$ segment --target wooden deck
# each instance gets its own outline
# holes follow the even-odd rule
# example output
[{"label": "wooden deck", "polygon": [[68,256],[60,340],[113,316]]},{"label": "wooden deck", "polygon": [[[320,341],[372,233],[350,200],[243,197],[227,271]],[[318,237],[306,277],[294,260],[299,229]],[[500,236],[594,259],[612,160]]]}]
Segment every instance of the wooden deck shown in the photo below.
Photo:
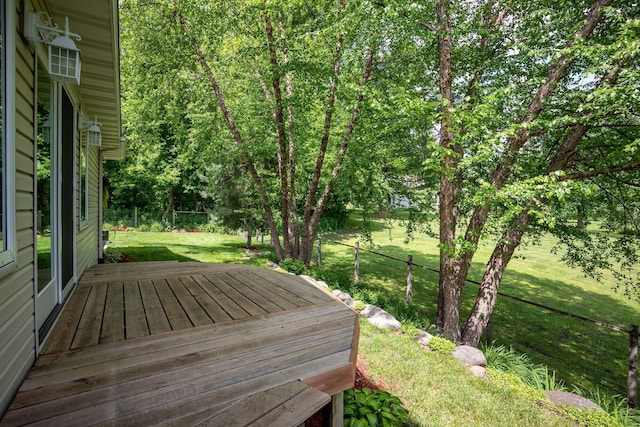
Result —
[{"label": "wooden deck", "polygon": [[85,273],[62,313],[35,364],[0,424],[5,425],[140,425],[297,426],[330,401],[331,396],[353,386],[357,348],[358,326],[356,314],[330,295],[298,277],[249,266],[218,264],[169,262],[165,263],[135,263],[94,266]]}]

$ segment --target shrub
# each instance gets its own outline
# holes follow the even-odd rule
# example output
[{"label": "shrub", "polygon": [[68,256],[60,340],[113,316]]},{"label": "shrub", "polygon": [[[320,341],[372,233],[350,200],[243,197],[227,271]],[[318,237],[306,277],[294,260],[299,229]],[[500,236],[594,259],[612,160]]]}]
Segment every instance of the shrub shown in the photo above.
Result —
[{"label": "shrub", "polygon": [[161,223],[156,221],[152,223],[150,227],[150,231],[155,232],[162,232],[166,230],[166,227]]},{"label": "shrub", "polygon": [[313,269],[312,273],[313,277],[317,279],[325,282],[330,288],[335,289],[348,290],[350,286],[350,279],[348,275],[341,273],[337,273],[333,271],[328,271],[316,266]]},{"label": "shrub", "polygon": [[296,259],[290,258],[286,258],[279,263],[280,267],[291,273],[298,275],[301,274],[305,274],[309,272],[303,261]]},{"label": "shrub", "polygon": [[146,232],[150,231],[150,226],[146,224],[141,224],[137,229],[137,231],[142,232]]},{"label": "shrub", "polygon": [[455,350],[456,346],[453,342],[443,337],[434,336],[429,342],[429,346],[431,350],[435,351],[449,355]]},{"label": "shrub", "polygon": [[363,388],[362,391],[351,389],[344,392],[344,405],[345,427],[389,426],[399,426],[408,423],[408,411],[402,405],[400,399],[384,391],[373,391],[367,388]]}]

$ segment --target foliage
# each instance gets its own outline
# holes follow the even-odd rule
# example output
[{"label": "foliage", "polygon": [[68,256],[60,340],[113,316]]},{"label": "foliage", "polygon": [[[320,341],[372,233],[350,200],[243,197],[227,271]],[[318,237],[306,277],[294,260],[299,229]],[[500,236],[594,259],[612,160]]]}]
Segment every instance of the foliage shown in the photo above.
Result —
[{"label": "foliage", "polygon": [[311,275],[317,280],[324,281],[332,289],[339,289],[344,290],[349,288],[351,280],[347,275],[337,271],[330,269],[326,269],[315,266],[311,267]]},{"label": "foliage", "polygon": [[303,274],[307,274],[308,270],[303,261],[296,259],[291,258],[287,258],[279,262],[279,266],[289,272],[298,275]]},{"label": "foliage", "polygon": [[[605,237],[598,245],[588,239],[588,234],[564,226],[568,211],[575,207],[572,217],[584,224],[586,210],[605,218],[608,230],[637,230],[637,225],[640,124],[638,108],[638,4],[619,0],[572,2],[529,1],[525,2],[452,2],[443,0],[406,12],[431,31],[413,34],[423,40],[421,48],[424,67],[432,66],[433,72],[423,77],[421,98],[436,104],[429,145],[433,157],[424,165],[439,177],[440,295],[436,323],[452,340],[477,345],[494,307],[497,289],[517,247],[530,235],[533,239],[548,231],[559,234],[565,260],[593,276],[606,269],[619,276],[621,288],[633,294],[639,279],[632,267],[637,261],[639,242],[636,238]],[[488,240],[495,247],[486,264],[476,302],[466,320],[460,319],[461,297],[470,266],[481,242]]]},{"label": "foliage", "polygon": [[402,333],[407,335],[413,337],[417,336],[420,332],[421,330],[415,326],[412,322],[404,321],[401,326],[401,331]]},{"label": "foliage", "polygon": [[445,354],[450,355],[456,349],[456,344],[447,339],[443,337],[437,336],[433,336],[429,341],[429,346],[431,350],[439,352]]},{"label": "foliage", "polygon": [[[519,354],[510,347],[506,347],[502,345],[483,345],[481,347],[487,360],[487,365],[492,369],[491,380],[495,378],[499,381],[516,383],[515,378],[528,388],[543,391],[553,390],[566,391],[567,389],[561,382],[556,380],[555,373],[543,365],[535,364],[524,354]],[[573,392],[592,401],[601,407],[605,412],[594,411],[587,409],[581,410],[571,407],[563,407],[562,411],[574,418],[579,425],[592,426],[640,426],[640,413],[628,407],[626,399],[619,396],[610,396],[597,389],[592,390],[574,386]],[[546,401],[544,394],[540,396],[542,402]],[[506,380],[510,375],[514,378],[510,381]]]},{"label": "foliage", "polygon": [[354,306],[354,310],[359,311],[361,311],[365,309],[367,304],[362,301],[357,301]]},{"label": "foliage", "polygon": [[512,348],[501,345],[481,345],[480,347],[484,353],[487,361],[487,365],[495,369],[514,374],[519,377],[524,384],[539,390],[551,390],[562,391],[567,390],[563,382],[556,379],[556,373],[544,365],[534,363],[526,354],[519,353]]},{"label": "foliage", "polygon": [[[537,307],[514,300],[498,296],[498,306],[493,318],[493,336],[498,342],[528,355],[532,362],[549,366],[566,385],[583,384],[589,388],[602,387],[612,394],[623,392],[626,382],[626,366],[628,358],[628,335],[596,327],[591,323],[544,311]],[[513,260],[500,287],[500,292],[568,312],[616,325],[628,325],[637,319],[639,303],[611,290],[617,281],[605,273],[602,283],[585,277],[579,269],[573,269],[549,255],[549,250],[557,243],[553,235],[541,235],[537,244],[519,248],[518,257]],[[438,267],[437,239],[420,233],[409,243],[403,242],[404,234],[400,221],[374,220],[373,225],[373,236],[376,251],[404,260],[411,253],[415,262],[434,269]],[[405,293],[406,269],[402,263],[361,251],[360,286],[397,298],[400,302]],[[354,214],[351,221],[351,229],[325,236],[323,266],[348,280],[353,272],[353,251],[341,245],[332,245],[331,240],[350,245],[357,241],[360,223]],[[428,328],[436,310],[438,275],[428,270],[414,270],[414,295],[412,307]],[[484,261],[490,258],[493,248],[492,241],[479,245],[477,259],[471,264],[470,279],[480,282],[484,269]],[[469,312],[479,289],[475,285],[467,284],[463,296],[463,312]],[[598,233],[597,224],[588,226],[588,232]],[[560,339],[566,344],[557,346]]]},{"label": "foliage", "polygon": [[[509,427],[516,426],[549,427],[554,426],[575,427],[575,423],[560,414],[550,411],[531,398],[535,394],[541,396],[542,392],[528,388],[526,393],[521,394],[503,386],[496,381],[483,381],[471,375],[466,367],[453,357],[436,352],[420,351],[418,343],[411,337],[375,327],[363,319],[360,323],[360,334],[359,357],[365,361],[369,377],[381,383],[399,397],[409,411],[409,425],[448,427],[464,426],[493,427]],[[521,388],[525,387],[517,377],[513,376]]]},{"label": "foliage", "polygon": [[385,391],[378,390],[374,391],[368,388],[363,388],[362,390],[352,389],[346,390],[344,394],[344,405],[345,427],[394,426],[400,426],[408,423],[408,413],[407,409],[403,407],[399,398]]},{"label": "foliage", "polygon": [[488,366],[487,371],[487,376],[491,382],[512,392],[517,395],[535,402],[548,404],[549,402],[543,390],[538,389],[534,387],[525,384],[518,375]]},{"label": "foliage", "polygon": [[582,409],[571,406],[563,406],[562,411],[570,416],[579,426],[600,427],[621,427],[626,426],[606,412],[593,408],[584,408]]},{"label": "foliage", "polygon": [[612,417],[621,425],[629,427],[640,427],[640,410],[629,408],[627,399],[619,395],[611,395],[604,392],[598,388],[592,389],[586,389],[582,387],[574,387],[574,393],[578,394],[587,398],[595,403],[599,406]]}]

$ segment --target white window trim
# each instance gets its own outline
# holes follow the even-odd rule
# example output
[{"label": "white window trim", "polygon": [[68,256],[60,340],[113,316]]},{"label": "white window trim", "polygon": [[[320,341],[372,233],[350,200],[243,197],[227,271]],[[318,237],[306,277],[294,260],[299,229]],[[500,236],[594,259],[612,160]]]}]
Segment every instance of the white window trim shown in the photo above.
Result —
[{"label": "white window trim", "polygon": [[15,97],[15,61],[9,61],[11,55],[15,55],[15,34],[16,30],[14,16],[15,12],[13,0],[4,0],[4,28],[2,54],[6,60],[4,64],[3,97],[3,111],[4,115],[3,137],[2,141],[3,145],[2,155],[4,179],[3,196],[4,199],[5,234],[2,239],[6,242],[6,250],[0,252],[0,276],[10,273],[17,268],[16,259],[16,250],[17,244],[15,214]]}]

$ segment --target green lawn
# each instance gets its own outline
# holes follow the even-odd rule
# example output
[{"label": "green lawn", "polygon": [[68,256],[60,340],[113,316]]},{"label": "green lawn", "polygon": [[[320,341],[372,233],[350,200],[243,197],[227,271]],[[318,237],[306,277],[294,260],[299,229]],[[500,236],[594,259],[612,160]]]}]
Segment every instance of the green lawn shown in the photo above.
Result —
[{"label": "green lawn", "polygon": [[[499,344],[511,345],[519,351],[527,353],[537,362],[546,364],[570,385],[580,385],[590,388],[599,387],[610,393],[626,394],[629,335],[613,331],[506,298],[499,297],[495,311],[493,339]],[[640,303],[612,290],[616,284],[608,277],[602,283],[584,277],[581,271],[570,268],[555,258],[549,251],[554,244],[552,236],[543,237],[539,246],[527,246],[510,265],[501,286],[500,292],[599,321],[626,328],[631,324],[640,324]],[[414,262],[438,269],[438,243],[436,238],[421,234],[408,244],[404,244],[405,236],[403,228],[396,222],[392,228],[378,221],[372,234],[374,245],[360,244],[361,248],[367,248],[402,259],[412,253]],[[362,251],[360,255],[360,283],[365,287],[381,290],[403,299],[406,287],[406,265],[402,263]],[[353,231],[323,235],[323,267],[353,276],[353,249],[329,243],[329,239],[351,244],[356,241],[357,221],[352,221]],[[435,318],[438,276],[434,273],[414,268],[414,304],[432,323]],[[481,278],[484,265],[493,248],[486,244],[480,247],[471,269],[470,278],[476,280]],[[463,322],[470,311],[477,289],[476,285],[468,284],[464,293]]]},{"label": "green lawn", "polygon": [[499,427],[526,426],[576,426],[574,422],[538,404],[527,395],[520,394],[493,382],[474,377],[466,367],[451,356],[435,352],[419,350],[417,343],[409,337],[377,328],[361,319],[359,357],[363,360],[371,379],[381,384],[393,394],[399,397],[409,409],[412,424],[420,426],[454,427],[458,426]]},{"label": "green lawn", "polygon": [[[140,262],[144,261],[163,260],[196,261],[218,263],[244,263],[264,266],[266,258],[276,260],[272,255],[257,257],[249,257],[245,249],[246,239],[239,236],[205,233],[171,232],[156,232],[110,231],[110,239],[109,252],[122,252],[128,261]],[[261,249],[257,252],[264,251],[271,252],[267,245],[253,245]]]}]

